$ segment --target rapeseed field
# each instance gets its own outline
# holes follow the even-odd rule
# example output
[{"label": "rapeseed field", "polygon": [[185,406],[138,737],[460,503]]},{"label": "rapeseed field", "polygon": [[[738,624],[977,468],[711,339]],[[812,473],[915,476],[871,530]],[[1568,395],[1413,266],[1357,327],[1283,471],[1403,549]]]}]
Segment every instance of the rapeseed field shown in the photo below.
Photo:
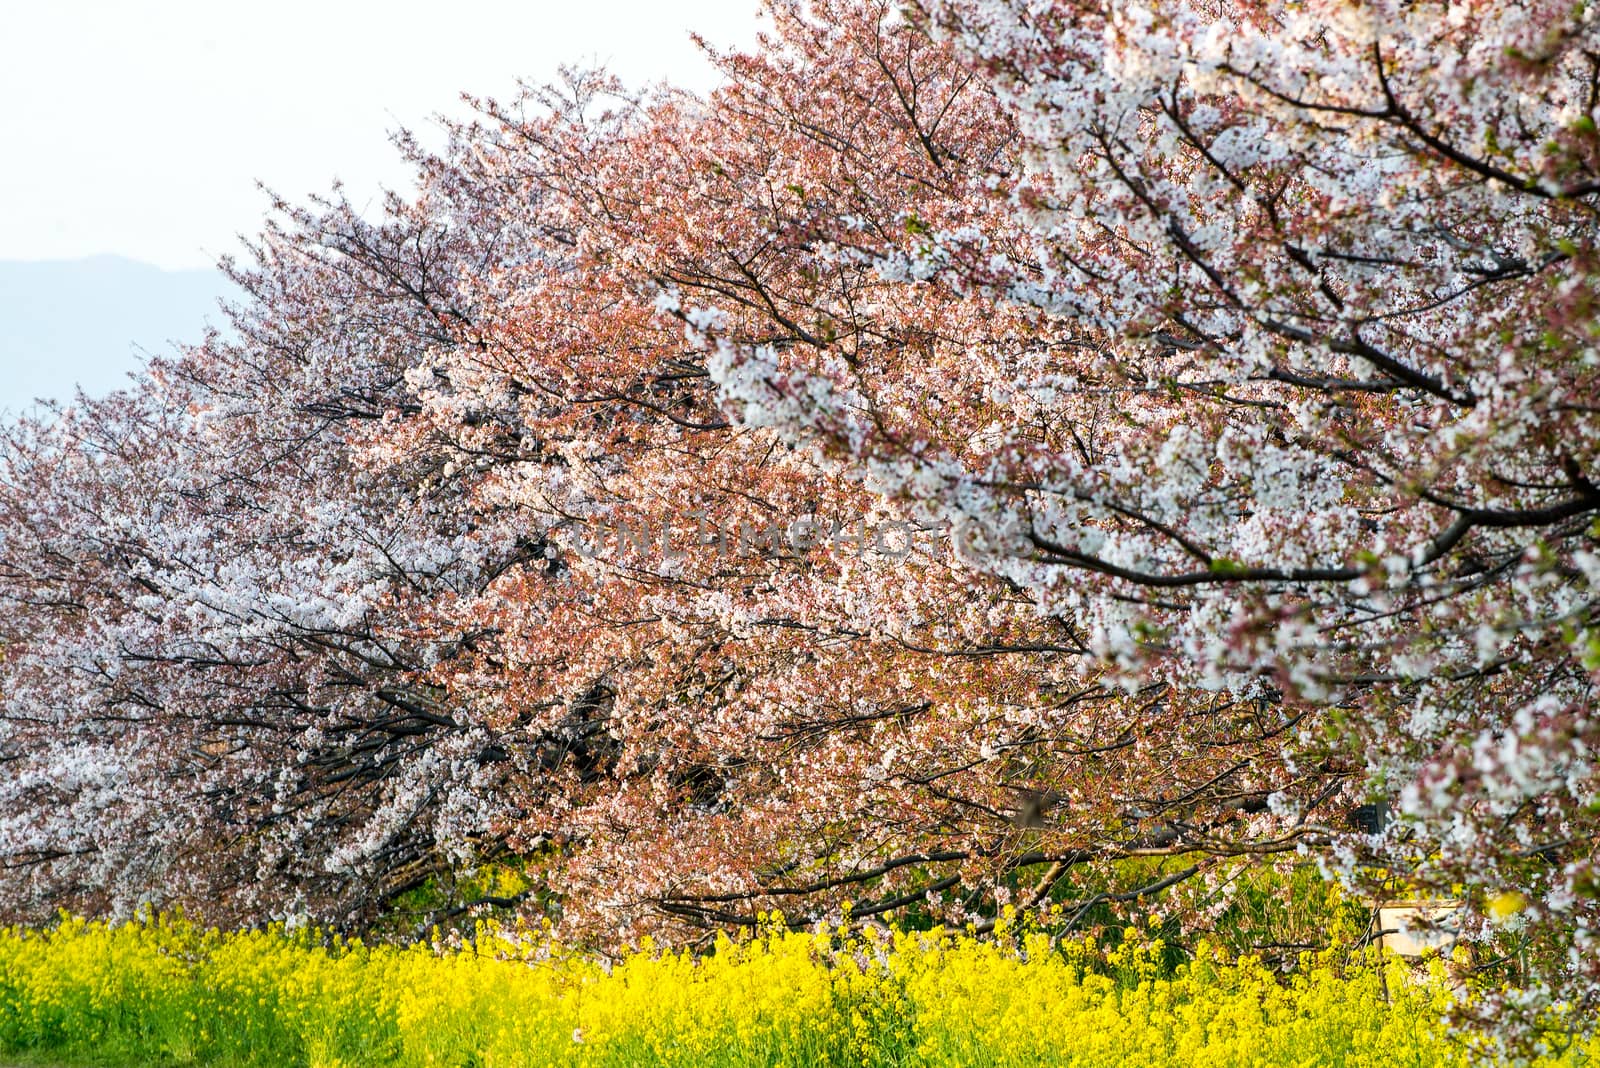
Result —
[{"label": "rapeseed field", "polygon": [[[1419,967],[1372,952],[1306,955],[1287,976],[1201,944],[1179,961],[1155,934],[1130,928],[1104,943],[1001,923],[994,936],[853,926],[794,932],[777,922],[743,940],[722,937],[698,954],[645,945],[610,962],[559,945],[544,930],[481,924],[470,938],[407,946],[373,945],[278,927],[229,933],[203,929],[177,916],[149,916],[119,926],[67,917],[50,930],[0,930],[0,1056],[53,1063],[340,1067],[375,1065],[525,1068],[548,1065],[815,1066],[1150,1066],[1457,1066],[1494,1059],[1450,1034],[1443,1019],[1454,997],[1445,961]],[[1544,1064],[1591,1064],[1596,1047],[1573,1044]]]}]

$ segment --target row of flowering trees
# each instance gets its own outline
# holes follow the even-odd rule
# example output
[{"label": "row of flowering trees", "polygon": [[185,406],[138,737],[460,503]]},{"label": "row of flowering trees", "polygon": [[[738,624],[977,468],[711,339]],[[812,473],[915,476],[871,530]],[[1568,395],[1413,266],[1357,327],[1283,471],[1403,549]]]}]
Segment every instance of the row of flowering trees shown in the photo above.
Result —
[{"label": "row of flowering trees", "polygon": [[[247,293],[229,334],[153,364],[136,388],[10,430],[0,462],[0,889],[13,913],[178,899],[219,918],[302,913],[360,925],[430,877],[511,856],[536,859],[565,926],[601,939],[790,915],[919,913],[982,924],[999,905],[1151,899],[1217,908],[1234,864],[1311,856],[1355,887],[1377,878],[1462,899],[1482,932],[1496,900],[1545,996],[1592,1000],[1600,990],[1595,602],[1600,575],[1600,396],[1596,356],[1600,39],[1590,4],[1079,0],[769,0],[770,31],[752,52],[718,56],[725,85],[704,99],[665,89],[641,98],[586,72],[480,111],[435,153],[402,138],[421,191],[368,221],[337,197],[279,211],[234,277]],[[1351,826],[1351,807],[1388,803],[1386,826]]]}]

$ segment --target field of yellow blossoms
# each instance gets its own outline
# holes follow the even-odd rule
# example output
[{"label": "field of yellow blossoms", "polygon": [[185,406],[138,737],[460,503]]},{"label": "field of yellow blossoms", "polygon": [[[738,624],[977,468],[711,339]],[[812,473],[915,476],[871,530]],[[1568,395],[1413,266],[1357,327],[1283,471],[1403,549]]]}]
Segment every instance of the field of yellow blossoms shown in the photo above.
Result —
[{"label": "field of yellow blossoms", "polygon": [[[278,929],[224,934],[160,916],[115,926],[67,918],[50,931],[0,930],[0,1059],[42,1063],[358,1066],[717,1065],[1146,1066],[1467,1065],[1486,1060],[1450,1035],[1440,1020],[1452,997],[1443,964],[1419,971],[1393,959],[1309,957],[1286,979],[1248,958],[1229,960],[1202,945],[1186,963],[1173,964],[1159,939],[1131,929],[1111,948],[1000,926],[998,937],[857,927],[793,933],[778,925],[745,941],[722,940],[700,956],[649,947],[610,964],[564,950],[539,931],[484,926],[461,947],[368,945]],[[1596,1064],[1594,1044],[1570,1048],[1546,1064]]]}]

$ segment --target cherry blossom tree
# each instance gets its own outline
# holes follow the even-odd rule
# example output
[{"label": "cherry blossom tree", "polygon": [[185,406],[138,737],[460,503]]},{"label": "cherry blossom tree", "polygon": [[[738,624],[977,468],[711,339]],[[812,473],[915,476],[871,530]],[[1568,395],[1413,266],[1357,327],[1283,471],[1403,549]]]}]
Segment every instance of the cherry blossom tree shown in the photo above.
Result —
[{"label": "cherry blossom tree", "polygon": [[941,395],[926,379],[908,406],[905,375],[839,357],[836,344],[775,344],[722,328],[703,329],[725,405],[741,420],[815,447],[914,518],[953,525],[972,564],[1025,590],[1043,615],[1073,619],[1128,686],[1159,679],[1305,711],[1285,752],[1296,770],[1330,750],[1357,755],[1370,795],[1393,802],[1397,817],[1381,837],[1333,842],[1323,860],[1353,881],[1372,870],[1482,906],[1493,898],[1567,993],[1593,1000],[1594,601],[1597,492],[1592,255],[1599,69],[1589,7],[1235,4],[1227,6],[955,2],[926,4],[907,17],[967,58],[1017,126],[1020,165],[988,176],[1002,221],[905,213],[901,228],[873,230],[840,204],[799,220],[819,258],[869,266],[888,283],[985,302],[1029,324],[1001,336],[967,333],[949,371],[952,397],[982,397],[996,406],[978,451],[973,427],[929,415]]},{"label": "cherry blossom tree", "polygon": [[451,294],[438,280],[471,245],[406,223],[410,209],[394,203],[389,227],[367,227],[342,202],[292,216],[261,239],[258,268],[233,274],[254,299],[234,315],[237,336],[152,365],[137,391],[79,404],[48,425],[14,428],[4,455],[6,675],[4,855],[16,881],[6,895],[13,912],[42,902],[125,908],[143,900],[186,901],[221,917],[314,910],[343,919],[424,878],[490,823],[488,809],[515,804],[498,786],[491,741],[425,680],[425,667],[471,646],[481,635],[431,623],[439,606],[538,555],[535,544],[474,520],[425,454],[378,466],[357,455],[373,424],[412,402],[403,377],[418,351],[446,336]]}]

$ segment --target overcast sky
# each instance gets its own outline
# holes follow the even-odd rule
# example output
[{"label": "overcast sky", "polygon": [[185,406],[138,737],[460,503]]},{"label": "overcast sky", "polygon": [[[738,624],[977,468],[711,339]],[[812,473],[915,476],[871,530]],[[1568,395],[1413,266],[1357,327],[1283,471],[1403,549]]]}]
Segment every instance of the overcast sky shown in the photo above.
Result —
[{"label": "overcast sky", "polygon": [[[103,257],[115,256],[174,271],[212,266],[221,254],[238,250],[237,235],[256,233],[268,205],[258,181],[294,201],[327,190],[337,177],[357,205],[376,204],[380,189],[408,184],[387,135],[401,125],[437,144],[436,113],[465,115],[459,94],[510,97],[519,78],[546,81],[562,63],[604,64],[635,86],[663,79],[694,89],[710,88],[716,76],[689,36],[694,31],[723,48],[753,43],[760,0],[526,0],[280,0],[246,3],[217,0],[39,0],[6,4],[0,32],[0,302],[0,413],[22,411],[37,395],[69,400],[75,382],[96,394],[124,383],[139,354],[200,337],[211,275],[162,275]],[[85,265],[30,266],[3,261],[71,260],[102,257]]]},{"label": "overcast sky", "polygon": [[233,246],[233,234],[254,231],[267,203],[254,184],[258,179],[292,199],[326,189],[337,175],[361,203],[382,185],[404,181],[386,133],[401,124],[423,132],[436,111],[460,112],[459,93],[510,96],[518,76],[543,81],[563,62],[600,60],[633,83],[664,78],[701,89],[714,77],[688,36],[693,29],[719,45],[746,44],[755,36],[757,0],[577,0],[573,2],[482,0],[282,0],[251,3],[187,0],[41,0],[6,5],[0,41],[0,136],[7,165],[0,169],[0,260],[67,258],[111,252],[167,268],[207,266]]},{"label": "overcast sky", "polygon": [[662,78],[704,89],[713,75],[689,38],[693,29],[722,46],[754,39],[757,0],[577,0],[573,2],[482,0],[276,0],[271,3],[229,3],[212,0],[44,0],[7,5],[0,40],[0,137],[7,165],[0,169],[0,259],[57,259],[109,252],[168,268],[210,266],[240,231],[253,232],[266,205],[255,179],[296,200],[341,176],[355,199],[404,180],[386,133],[401,124],[423,132],[435,111],[461,112],[459,92],[509,97],[518,77],[548,78],[562,62],[598,59],[634,84]]}]

